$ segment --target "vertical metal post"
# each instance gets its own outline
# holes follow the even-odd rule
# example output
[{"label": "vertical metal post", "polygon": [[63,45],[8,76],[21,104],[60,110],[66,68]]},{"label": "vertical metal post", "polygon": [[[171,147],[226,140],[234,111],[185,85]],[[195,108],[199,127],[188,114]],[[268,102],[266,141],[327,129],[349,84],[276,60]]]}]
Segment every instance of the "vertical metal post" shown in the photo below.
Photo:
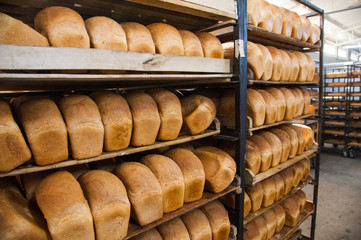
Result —
[{"label": "vertical metal post", "polygon": [[235,86],[235,112],[236,120],[235,118],[236,134],[238,138],[236,145],[237,174],[241,177],[241,183],[242,193],[236,195],[236,215],[237,235],[237,239],[243,239],[244,202],[245,172],[245,159],[246,149],[245,144],[247,132],[246,125],[246,119],[247,85],[247,0],[236,0],[237,8],[237,15],[238,17],[237,22],[234,28],[235,56],[234,72],[235,72],[238,82]]}]

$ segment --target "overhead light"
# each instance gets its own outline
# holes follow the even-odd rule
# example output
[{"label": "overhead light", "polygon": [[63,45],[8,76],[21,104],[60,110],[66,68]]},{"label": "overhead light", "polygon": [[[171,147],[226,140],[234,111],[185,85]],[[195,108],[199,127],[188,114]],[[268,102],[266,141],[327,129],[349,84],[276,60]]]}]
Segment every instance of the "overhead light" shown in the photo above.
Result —
[{"label": "overhead light", "polygon": [[343,46],[344,49],[348,49],[357,48],[361,48],[361,44],[357,45],[355,45]]}]

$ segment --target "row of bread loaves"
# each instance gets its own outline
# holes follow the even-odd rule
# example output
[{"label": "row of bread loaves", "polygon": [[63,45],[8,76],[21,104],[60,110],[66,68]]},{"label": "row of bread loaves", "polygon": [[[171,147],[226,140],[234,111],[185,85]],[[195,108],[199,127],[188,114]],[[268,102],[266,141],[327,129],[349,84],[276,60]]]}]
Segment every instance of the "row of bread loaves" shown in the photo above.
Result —
[{"label": "row of bread loaves", "polygon": [[315,24],[312,24],[308,18],[304,16],[300,16],[295,12],[282,7],[277,6],[269,3],[265,0],[247,0],[247,8],[248,20],[251,24],[255,26],[266,30],[272,32],[279,34],[299,40],[313,44],[317,43],[320,39],[321,30],[320,27]]},{"label": "row of bread loaves", "polygon": [[[134,146],[141,146],[153,144],[157,140],[172,140],[177,138],[182,128],[191,135],[196,135],[207,129],[214,119],[216,114],[216,108],[211,100],[201,95],[192,95],[179,100],[175,94],[165,89],[152,89],[146,92],[129,92],[124,97],[111,91],[94,92],[90,96],[76,94],[63,97],[58,101],[58,106],[51,97],[23,96],[13,99],[12,104],[20,125],[23,129],[35,161],[39,165],[47,165],[68,159],[68,135],[70,144],[71,154],[74,159],[81,159],[99,156],[104,151],[114,151],[126,148],[130,143]],[[31,153],[18,126],[14,120],[8,104],[0,99],[0,125],[4,129],[0,134],[0,148],[3,153],[0,157],[0,171],[9,171],[30,159]]]},{"label": "row of bread loaves", "polygon": [[68,47],[89,48],[91,45],[93,48],[141,52],[204,57],[219,58],[223,58],[223,49],[221,43],[217,37],[210,33],[204,32],[195,34],[186,30],[179,30],[165,23],[155,23],[151,24],[146,27],[138,23],[132,22],[118,23],[110,18],[101,16],[91,17],[84,21],[82,17],[76,12],[69,8],[58,6],[52,6],[42,10],[36,15],[34,20],[35,30],[22,22],[0,12],[0,44],[43,46]]}]

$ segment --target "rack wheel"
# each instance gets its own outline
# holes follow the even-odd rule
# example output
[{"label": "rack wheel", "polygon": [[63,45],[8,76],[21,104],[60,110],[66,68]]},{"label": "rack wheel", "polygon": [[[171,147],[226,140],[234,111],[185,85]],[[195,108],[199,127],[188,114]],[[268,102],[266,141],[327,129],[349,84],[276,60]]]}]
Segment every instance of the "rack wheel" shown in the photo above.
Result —
[{"label": "rack wheel", "polygon": [[347,151],[343,151],[343,157],[347,158],[348,156],[348,152]]},{"label": "rack wheel", "polygon": [[349,157],[351,158],[355,158],[355,156],[354,152],[349,152]]}]

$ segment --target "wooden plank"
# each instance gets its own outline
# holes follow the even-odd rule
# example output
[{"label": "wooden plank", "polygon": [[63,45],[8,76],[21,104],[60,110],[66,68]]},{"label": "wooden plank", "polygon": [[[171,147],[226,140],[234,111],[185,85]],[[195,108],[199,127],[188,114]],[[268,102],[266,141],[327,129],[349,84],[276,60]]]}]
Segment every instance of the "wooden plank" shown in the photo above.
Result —
[{"label": "wooden plank", "polygon": [[256,176],[250,169],[246,168],[245,171],[245,184],[248,185],[253,185],[269,177],[270,177],[286,168],[306,158],[310,158],[314,153],[318,151],[318,146],[315,144],[307,151],[300,155],[288,160],[287,161],[267,170],[267,171],[259,173]]},{"label": "wooden plank", "polygon": [[273,203],[271,206],[264,208],[263,207],[260,209],[258,211],[249,213],[245,219],[244,220],[244,225],[251,221],[256,217],[259,216],[270,209],[272,209],[274,206],[279,204],[285,200],[290,197],[299,190],[302,189],[313,182],[313,180],[311,176],[307,176],[309,177],[302,183],[302,181],[296,188],[292,188],[288,194],[284,196],[283,197],[283,198],[278,201]]},{"label": "wooden plank", "polygon": [[317,82],[298,82],[280,81],[273,81],[255,80],[248,80],[248,85],[292,85],[309,86],[317,86],[320,84]]},{"label": "wooden plank", "polygon": [[228,188],[221,192],[216,194],[211,193],[207,192],[204,192],[202,197],[200,200],[193,202],[189,203],[185,203],[182,208],[172,212],[163,215],[162,219],[156,221],[147,225],[142,227],[135,225],[130,225],[127,236],[124,240],[129,239],[146,231],[157,226],[170,220],[185,214],[196,208],[198,208],[231,192],[236,191],[240,187],[236,185],[232,185],[228,187]]},{"label": "wooden plank", "polygon": [[323,94],[326,96],[333,96],[342,97],[346,96],[346,92],[327,92]]},{"label": "wooden plank", "polygon": [[183,72],[226,73],[231,73],[231,61],[228,59],[219,59],[200,57],[194,57],[158,54],[141,53],[135,52],[98,49],[67,48],[47,47],[15,46],[11,45],[0,45],[0,70],[120,70],[135,71],[158,72]]}]

